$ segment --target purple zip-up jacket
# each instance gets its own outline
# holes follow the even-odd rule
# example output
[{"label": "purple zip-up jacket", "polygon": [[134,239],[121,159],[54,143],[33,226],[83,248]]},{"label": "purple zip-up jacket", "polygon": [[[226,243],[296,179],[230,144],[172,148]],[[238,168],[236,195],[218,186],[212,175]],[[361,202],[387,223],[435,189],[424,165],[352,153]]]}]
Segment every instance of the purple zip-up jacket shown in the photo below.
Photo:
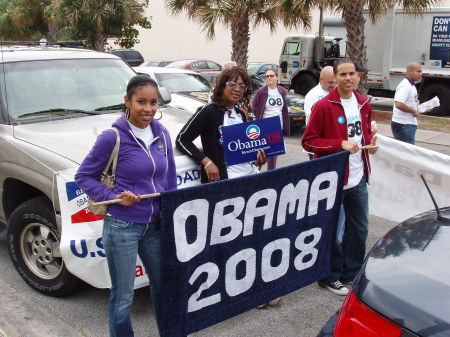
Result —
[{"label": "purple zip-up jacket", "polygon": [[[154,119],[150,125],[154,136],[149,151],[141,140],[135,137],[123,114],[111,125],[118,129],[120,134],[120,144],[114,191],[101,184],[99,180],[116,142],[116,134],[112,129],[106,130],[99,136],[91,150],[81,164],[75,176],[75,180],[78,185],[88,196],[97,201],[114,200],[116,196],[126,189],[140,195],[176,189],[177,183],[175,162],[170,137],[166,128]],[[109,205],[108,213],[114,217],[124,221],[140,223],[151,223],[159,220],[159,197],[143,199],[131,206],[123,206],[116,204]]]}]

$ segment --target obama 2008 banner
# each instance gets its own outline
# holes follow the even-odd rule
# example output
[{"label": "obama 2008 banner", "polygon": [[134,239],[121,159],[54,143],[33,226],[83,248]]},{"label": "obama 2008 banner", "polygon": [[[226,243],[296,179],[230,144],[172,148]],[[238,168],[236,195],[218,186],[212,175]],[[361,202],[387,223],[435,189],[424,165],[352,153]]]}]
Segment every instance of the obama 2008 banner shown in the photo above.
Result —
[{"label": "obama 2008 banner", "polygon": [[336,226],[340,208],[344,173],[348,160],[348,152],[344,152],[323,158],[242,178],[222,181],[161,194],[162,282],[162,335],[171,337],[182,336],[200,330],[312,283],[329,274],[332,246],[335,240]]}]

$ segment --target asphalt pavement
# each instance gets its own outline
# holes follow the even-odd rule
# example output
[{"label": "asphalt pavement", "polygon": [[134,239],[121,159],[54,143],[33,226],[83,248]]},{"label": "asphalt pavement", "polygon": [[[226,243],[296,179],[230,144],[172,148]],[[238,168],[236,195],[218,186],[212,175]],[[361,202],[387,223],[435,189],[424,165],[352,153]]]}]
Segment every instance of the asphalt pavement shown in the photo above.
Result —
[{"label": "asphalt pavement", "polygon": [[[69,308],[69,312],[64,312],[53,305],[52,299],[40,295],[35,297],[22,289],[26,288],[18,275],[11,280],[0,277],[0,337],[29,337],[62,336],[66,337],[95,336],[105,335],[105,326],[94,334],[87,331],[95,328],[96,323],[87,322],[86,327],[71,318],[75,315],[102,317],[102,326],[105,322],[108,290],[95,290],[95,296],[102,305],[92,308],[86,298],[81,301],[75,297],[60,300],[62,304]],[[326,320],[342,303],[342,298],[321,290],[314,284],[295,292],[287,295],[279,310],[272,308],[260,310],[253,310],[194,334],[199,337],[216,336],[254,336],[253,332],[264,331],[257,336],[302,336],[309,337],[313,336],[313,331],[318,332],[317,326],[312,326],[312,322],[317,315],[321,314],[319,321],[322,325]],[[154,323],[148,312],[148,301],[145,290],[139,289],[136,293],[134,316],[133,320],[142,320],[146,321],[142,330],[146,336],[151,335],[150,330],[155,331]],[[418,130],[416,137],[417,142],[425,147],[440,145],[450,148],[450,133]],[[368,247],[372,246],[388,227],[396,224],[391,222],[381,228],[375,228],[371,229]],[[11,273],[17,274],[11,263],[3,262],[0,268],[0,275]],[[6,242],[4,227],[0,223],[0,243],[1,253],[6,254]],[[378,133],[392,137],[389,125],[378,124]],[[298,148],[298,135],[289,146],[293,148]],[[371,222],[384,223],[382,218],[371,217]],[[303,331],[296,330],[300,323]],[[316,294],[311,298],[310,292]],[[304,156],[297,149],[299,155]],[[74,306],[67,304],[72,302]]]}]

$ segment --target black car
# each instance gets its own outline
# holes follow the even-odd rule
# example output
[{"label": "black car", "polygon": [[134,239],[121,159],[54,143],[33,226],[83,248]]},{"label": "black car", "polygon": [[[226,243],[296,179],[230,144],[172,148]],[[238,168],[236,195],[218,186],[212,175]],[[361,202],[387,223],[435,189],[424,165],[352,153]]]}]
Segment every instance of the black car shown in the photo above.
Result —
[{"label": "black car", "polygon": [[391,336],[414,337],[422,336],[439,337],[450,336],[450,206],[440,210],[440,214],[435,210],[420,214],[400,223],[379,240],[369,253],[361,271],[355,281],[340,310],[324,326],[318,337],[352,337]]},{"label": "black car", "polygon": [[133,67],[133,66],[137,66],[141,65],[144,61],[144,59],[140,52],[136,50],[130,49],[119,49],[115,50],[112,50],[109,52],[121,58],[128,64]]}]

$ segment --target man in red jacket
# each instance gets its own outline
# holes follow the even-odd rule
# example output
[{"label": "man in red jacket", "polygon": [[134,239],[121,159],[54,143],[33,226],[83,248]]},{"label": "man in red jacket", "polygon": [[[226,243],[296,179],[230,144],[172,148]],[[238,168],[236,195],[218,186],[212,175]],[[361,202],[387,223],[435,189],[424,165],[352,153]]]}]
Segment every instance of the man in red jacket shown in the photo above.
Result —
[{"label": "man in red jacket", "polygon": [[333,68],[337,83],[337,88],[313,106],[311,116],[302,140],[302,146],[306,151],[314,153],[315,158],[321,157],[342,151],[350,152],[349,162],[347,166],[344,180],[343,203],[346,217],[344,234],[341,245],[336,241],[332,256],[332,270],[330,275],[324,279],[319,281],[319,285],[339,295],[346,295],[349,289],[342,284],[350,284],[360,270],[365,256],[366,242],[368,231],[368,196],[367,185],[370,173],[370,167],[369,154],[374,154],[378,149],[376,138],[371,132],[371,118],[372,110],[368,99],[352,89],[357,75],[354,62],[349,59],[340,59],[335,64]]}]

